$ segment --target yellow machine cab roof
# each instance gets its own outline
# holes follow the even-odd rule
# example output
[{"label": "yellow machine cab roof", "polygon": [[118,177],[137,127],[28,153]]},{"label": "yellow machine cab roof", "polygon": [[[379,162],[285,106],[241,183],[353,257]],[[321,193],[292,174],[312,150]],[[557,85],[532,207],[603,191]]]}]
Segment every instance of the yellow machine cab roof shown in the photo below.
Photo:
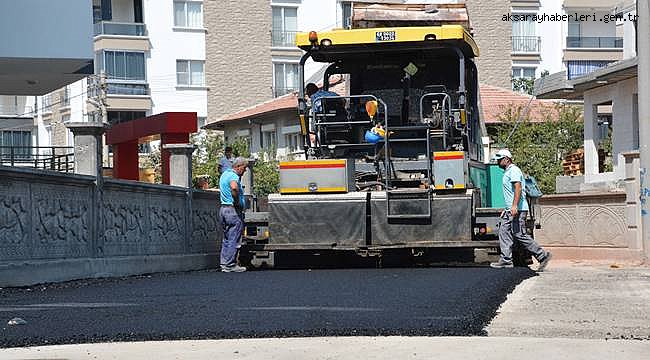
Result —
[{"label": "yellow machine cab roof", "polygon": [[314,51],[309,32],[300,33],[296,34],[296,45],[303,50],[308,51],[310,50],[321,53],[315,60],[328,61],[328,54],[334,54],[343,51],[347,52],[362,51],[372,52],[392,48],[396,50],[401,49],[424,49],[430,47],[434,48],[456,46],[462,51],[465,56],[471,58],[479,56],[479,48],[469,33],[462,25],[443,25],[439,26],[413,27],[396,27],[357,29],[348,30],[340,29],[316,33],[318,49]]}]

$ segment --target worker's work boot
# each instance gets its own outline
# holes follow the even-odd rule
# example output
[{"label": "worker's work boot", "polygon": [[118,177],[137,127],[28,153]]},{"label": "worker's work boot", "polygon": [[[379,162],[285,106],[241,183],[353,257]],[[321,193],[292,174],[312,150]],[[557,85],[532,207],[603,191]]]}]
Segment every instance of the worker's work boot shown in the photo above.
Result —
[{"label": "worker's work boot", "polygon": [[552,257],[552,255],[551,253],[547,251],[544,257],[540,259],[538,259],[539,263],[539,265],[537,271],[538,272],[543,272],[547,266]]},{"label": "worker's work boot", "polygon": [[490,263],[490,267],[495,268],[513,268],[513,265],[512,261],[508,261],[501,259],[499,261],[494,263]]},{"label": "worker's work boot", "polygon": [[234,272],[238,273],[247,271],[246,267],[238,266],[239,265],[234,265],[232,266],[221,266],[221,271],[224,272]]}]

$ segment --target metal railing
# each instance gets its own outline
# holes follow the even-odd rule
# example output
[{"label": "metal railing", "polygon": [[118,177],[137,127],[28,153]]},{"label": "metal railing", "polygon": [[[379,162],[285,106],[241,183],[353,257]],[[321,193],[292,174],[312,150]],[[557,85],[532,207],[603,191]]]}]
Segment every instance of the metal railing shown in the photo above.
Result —
[{"label": "metal railing", "polygon": [[33,107],[25,105],[7,104],[0,104],[0,115],[18,115],[34,117]]},{"label": "metal railing", "polygon": [[101,21],[94,24],[94,36],[103,35],[115,35],[138,36],[147,36],[146,25],[142,23],[114,22],[109,21]]},{"label": "metal railing", "polygon": [[31,146],[0,146],[0,165],[20,167],[26,167],[70,173],[74,171],[74,152],[73,147],[61,147],[53,146],[49,147]]},{"label": "metal railing", "polygon": [[274,87],[273,90],[273,95],[274,97],[278,97],[291,93],[295,91],[299,91],[297,87],[288,87],[284,88]]},{"label": "metal railing", "polygon": [[288,31],[272,30],[272,46],[283,47],[296,47],[296,37],[297,31]]},{"label": "metal railing", "polygon": [[128,95],[149,95],[149,91],[148,84],[134,83],[124,83],[112,82],[115,80],[111,80],[107,85],[107,94]]},{"label": "metal railing", "polygon": [[537,36],[512,36],[512,52],[533,53],[539,53],[540,51],[541,37]]},{"label": "metal railing", "polygon": [[566,47],[569,48],[623,48],[623,37],[566,37]]}]

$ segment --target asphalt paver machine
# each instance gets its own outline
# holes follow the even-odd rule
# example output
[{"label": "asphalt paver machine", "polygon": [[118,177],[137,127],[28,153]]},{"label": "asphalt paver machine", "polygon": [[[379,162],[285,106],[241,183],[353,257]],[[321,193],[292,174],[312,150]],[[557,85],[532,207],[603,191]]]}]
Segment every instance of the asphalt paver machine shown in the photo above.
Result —
[{"label": "asphalt paver machine", "polygon": [[[246,249],[252,257],[252,264],[274,266],[274,256],[283,251],[348,251],[363,256],[381,256],[396,251],[417,256],[434,254],[442,249],[497,249],[496,233],[497,209],[487,209],[489,173],[484,157],[483,137],[487,136],[480,116],[477,69],[474,59],[480,54],[477,45],[465,25],[454,24],[433,26],[384,27],[300,33],[296,36],[297,46],[306,52],[300,62],[301,87],[297,106],[306,160],[280,161],[280,192],[269,196],[267,213],[249,218],[249,224],[268,225],[268,231],[248,238]],[[323,96],[312,103],[304,94],[304,66],[311,62],[325,64],[320,86],[339,95]]]}]

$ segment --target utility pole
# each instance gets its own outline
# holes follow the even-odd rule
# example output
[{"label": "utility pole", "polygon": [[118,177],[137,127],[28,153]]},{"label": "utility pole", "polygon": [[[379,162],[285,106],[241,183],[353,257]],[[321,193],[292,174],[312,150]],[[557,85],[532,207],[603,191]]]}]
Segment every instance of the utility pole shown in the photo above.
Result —
[{"label": "utility pole", "polygon": [[640,168],[640,192],[641,214],[641,229],[644,251],[646,259],[650,259],[650,204],[647,203],[650,198],[650,87],[650,39],[647,34],[650,34],[650,6],[648,0],[637,0],[637,31],[636,36],[638,43],[638,49],[637,53],[638,61],[638,101]]},{"label": "utility pole", "polygon": [[[107,117],[107,75],[103,70],[101,73],[89,76],[89,81],[93,81],[88,86],[88,93],[92,95],[88,97],[88,102],[95,107],[94,116],[96,122],[100,122],[105,124],[108,122]],[[102,161],[104,166],[109,166],[108,151],[108,146],[102,146]]]}]

